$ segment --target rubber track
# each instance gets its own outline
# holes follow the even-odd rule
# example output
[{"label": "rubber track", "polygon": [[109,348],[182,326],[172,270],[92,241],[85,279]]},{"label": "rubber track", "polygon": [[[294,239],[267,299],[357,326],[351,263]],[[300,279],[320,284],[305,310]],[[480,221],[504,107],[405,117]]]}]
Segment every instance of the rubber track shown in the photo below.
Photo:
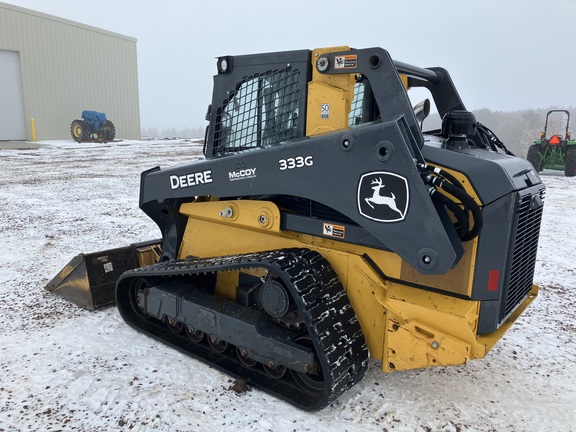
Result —
[{"label": "rubber track", "polygon": [[[129,271],[123,274],[117,284],[117,306],[124,320],[133,327],[150,335],[231,375],[245,380],[251,384],[304,410],[312,411],[320,409],[328,405],[344,392],[362,379],[367,368],[368,351],[360,325],[338,278],[331,266],[319,253],[306,249],[283,249],[273,251],[204,259],[190,259],[171,261]],[[192,274],[209,273],[250,268],[266,268],[279,275],[290,291],[301,312],[324,374],[324,392],[319,395],[311,395],[303,391],[292,379],[288,372],[281,380],[271,378],[259,367],[246,368],[233,354],[217,354],[204,344],[193,343],[185,335],[176,335],[168,331],[165,325],[158,320],[142,318],[135,313],[129,299],[129,282],[136,277],[144,277],[154,282],[183,279]]]}]

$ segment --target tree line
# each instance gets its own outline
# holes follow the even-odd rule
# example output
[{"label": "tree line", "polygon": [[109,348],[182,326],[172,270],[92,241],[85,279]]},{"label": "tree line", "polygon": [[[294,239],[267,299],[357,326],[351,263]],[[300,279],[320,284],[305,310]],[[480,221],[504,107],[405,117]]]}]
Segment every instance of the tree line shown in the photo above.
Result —
[{"label": "tree line", "polygon": [[203,127],[189,128],[177,129],[174,127],[162,129],[159,129],[155,127],[145,127],[141,129],[141,136],[144,138],[154,138],[158,139],[173,138],[194,138],[203,139],[205,134],[205,128]]},{"label": "tree line", "polygon": [[[511,152],[520,157],[526,158],[528,149],[544,130],[546,115],[550,110],[566,110],[570,112],[570,126],[574,124],[573,115],[576,119],[576,106],[567,107],[553,106],[553,107],[512,111],[493,111],[487,108],[472,111],[477,121],[492,130]],[[548,137],[555,134],[565,135],[566,123],[566,116],[562,113],[555,113],[550,116],[547,133]],[[438,114],[431,114],[424,124],[424,129],[432,129],[439,128],[441,123]],[[576,138],[576,131],[573,131],[573,139]],[[568,129],[572,132],[572,126]]]},{"label": "tree line", "polygon": [[[472,111],[476,117],[477,121],[492,130],[511,152],[520,157],[526,157],[528,149],[544,130],[545,120],[547,112],[554,109],[565,110],[569,111],[572,116],[576,117],[576,106],[562,107],[555,106],[546,108],[517,110],[518,111],[494,111],[487,108]],[[160,130],[155,127],[146,127],[141,129],[142,137],[159,138],[204,138],[205,131],[204,127],[178,129],[174,127]],[[565,132],[566,119],[563,114],[554,114],[550,117],[547,136],[557,133],[564,136]],[[441,122],[438,114],[431,114],[424,124],[424,129],[428,130],[440,128]],[[573,135],[576,139],[576,130]],[[574,123],[571,118],[571,125]]]}]

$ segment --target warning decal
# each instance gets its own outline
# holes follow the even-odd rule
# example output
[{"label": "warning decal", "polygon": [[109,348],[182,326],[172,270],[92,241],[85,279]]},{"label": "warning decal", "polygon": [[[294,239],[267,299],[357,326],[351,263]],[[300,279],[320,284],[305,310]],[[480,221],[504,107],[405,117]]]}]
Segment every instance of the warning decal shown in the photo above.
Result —
[{"label": "warning decal", "polygon": [[336,56],[335,58],[335,62],[334,69],[355,69],[357,66],[357,56],[355,53],[354,55],[350,55]]},{"label": "warning decal", "polygon": [[343,226],[326,223],[323,223],[323,234],[327,236],[330,236],[339,238],[343,239],[345,236],[345,227]]}]

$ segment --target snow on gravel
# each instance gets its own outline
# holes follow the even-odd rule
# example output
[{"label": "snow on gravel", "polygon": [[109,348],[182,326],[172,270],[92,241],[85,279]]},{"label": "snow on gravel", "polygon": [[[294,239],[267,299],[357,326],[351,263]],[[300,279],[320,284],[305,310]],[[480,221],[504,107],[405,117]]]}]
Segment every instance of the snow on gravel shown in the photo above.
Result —
[{"label": "snow on gravel", "polygon": [[234,392],[229,376],[156,342],[125,325],[114,307],[93,311],[83,310],[44,290],[44,286],[75,254],[111,248],[159,237],[158,229],[138,208],[140,171],[156,166],[172,166],[201,158],[201,146],[187,140],[129,141],[106,144],[77,144],[73,142],[45,142],[38,150],[0,150],[0,261],[0,431],[317,431],[576,431],[576,276],[574,256],[576,209],[576,178],[566,178],[555,172],[544,172],[543,179],[548,187],[535,281],[542,287],[539,298],[486,357],[460,367],[442,367],[390,374],[381,374],[379,362],[371,361],[366,378],[323,411],[308,414],[255,389],[241,393]]}]

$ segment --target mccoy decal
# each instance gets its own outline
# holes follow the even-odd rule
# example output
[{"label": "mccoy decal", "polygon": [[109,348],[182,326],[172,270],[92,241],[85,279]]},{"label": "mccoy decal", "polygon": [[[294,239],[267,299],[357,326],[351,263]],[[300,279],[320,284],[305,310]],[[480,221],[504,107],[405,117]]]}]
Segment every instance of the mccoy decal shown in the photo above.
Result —
[{"label": "mccoy decal", "polygon": [[355,55],[350,55],[336,56],[335,58],[335,62],[334,69],[353,69],[357,67],[357,55],[353,54]]},{"label": "mccoy decal", "polygon": [[171,174],[170,179],[171,189],[185,188],[202,184],[212,183],[211,170],[204,170],[206,171],[192,173],[180,176],[172,175]]},{"label": "mccoy decal", "polygon": [[360,179],[357,192],[358,208],[360,214],[366,218],[381,222],[396,222],[405,219],[409,204],[409,191],[407,179],[397,174],[386,172],[372,172],[363,175]]},{"label": "mccoy decal", "polygon": [[257,177],[256,172],[256,168],[248,168],[244,162],[236,164],[236,170],[228,173],[229,177],[229,181],[243,180],[246,179],[253,178]]}]

